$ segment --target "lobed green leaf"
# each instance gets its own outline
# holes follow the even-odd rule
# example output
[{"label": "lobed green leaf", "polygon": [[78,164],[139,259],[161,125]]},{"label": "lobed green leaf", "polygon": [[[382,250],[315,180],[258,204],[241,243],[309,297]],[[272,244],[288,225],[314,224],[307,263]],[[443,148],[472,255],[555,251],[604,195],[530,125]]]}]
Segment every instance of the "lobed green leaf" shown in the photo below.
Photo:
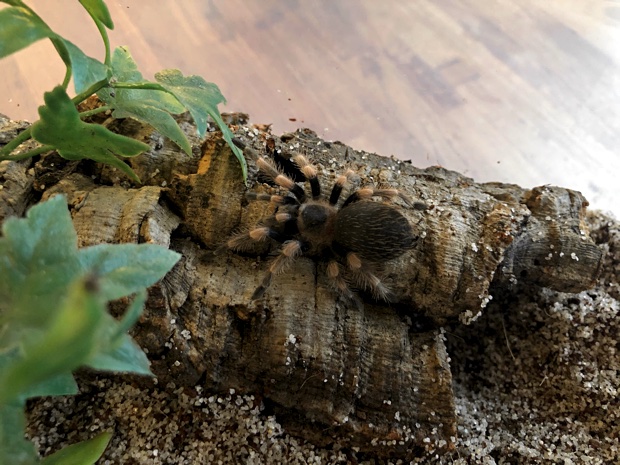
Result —
[{"label": "lobed green leaf", "polygon": [[109,77],[110,71],[106,65],[97,60],[86,55],[76,46],[68,40],[63,40],[68,52],[72,66],[74,85],[76,93],[80,93],[84,91],[94,84]]},{"label": "lobed green leaf", "polygon": [[152,244],[100,244],[80,250],[79,259],[82,269],[86,270],[91,269],[97,274],[101,296],[108,301],[128,296],[156,283],[180,259],[180,254],[166,249],[160,246]]},{"label": "lobed green leaf", "polygon": [[179,70],[173,69],[168,69],[160,72],[156,73],[155,78],[161,85],[175,96],[190,112],[196,124],[199,136],[204,137],[206,130],[208,116],[214,113],[220,114],[216,106],[226,102],[219,89],[215,84],[207,82],[200,76],[193,75],[185,77]]},{"label": "lobed green leaf", "polygon": [[[98,94],[101,100],[114,108],[113,115],[116,119],[130,117],[153,126],[156,130],[173,141],[188,154],[191,154],[191,145],[178,124],[170,114],[179,114],[185,112],[185,107],[172,95],[164,90],[144,89],[131,89],[116,88],[101,90]],[[114,50],[111,62],[112,70],[112,79],[119,83],[137,83],[152,84],[144,80],[128,50],[126,47],[119,47]]]},{"label": "lobed green leaf", "polygon": [[199,136],[203,137],[206,131],[207,121],[209,115],[216,123],[222,132],[222,136],[240,162],[244,181],[247,179],[247,164],[240,149],[233,144],[231,131],[222,119],[217,106],[221,103],[225,103],[225,99],[216,85],[205,81],[202,77],[193,75],[185,77],[178,69],[167,69],[155,74],[155,80],[171,93],[188,109],[196,124]]},{"label": "lobed green leaf", "polygon": [[78,113],[69,97],[61,86],[57,86],[53,91],[45,93],[44,98],[46,105],[39,107],[39,114],[41,119],[32,125],[32,137],[41,143],[56,147],[59,154],[64,158],[72,160],[79,160],[85,158],[117,167],[139,183],[139,179],[130,167],[117,157],[132,157],[150,149],[148,145],[131,138],[116,134],[100,125],[86,123],[80,120]]},{"label": "lobed green leaf", "polygon": [[[149,374],[148,360],[125,332],[139,317],[146,299],[146,288],[161,278],[179,260],[179,254],[152,244],[101,245],[78,250],[76,237],[64,197],[58,196],[31,208],[24,219],[9,219],[5,223],[0,241],[0,271],[8,279],[0,281],[0,302],[3,306],[0,324],[0,403],[33,396],[73,393],[77,390],[69,372],[79,366],[88,365],[98,368]],[[119,322],[105,311],[105,301],[136,294],[126,313]]]},{"label": "lobed green leaf", "polygon": [[[43,328],[47,326],[51,313],[41,311],[55,306],[65,294],[67,288],[80,270],[80,264],[77,258],[77,238],[64,197],[59,196],[51,199],[44,204],[36,205],[29,210],[24,219],[10,218],[5,221],[2,228],[3,235],[0,239],[0,307],[0,323],[9,317],[21,327]],[[2,336],[0,350],[4,344],[8,345],[24,336],[18,328]]]}]

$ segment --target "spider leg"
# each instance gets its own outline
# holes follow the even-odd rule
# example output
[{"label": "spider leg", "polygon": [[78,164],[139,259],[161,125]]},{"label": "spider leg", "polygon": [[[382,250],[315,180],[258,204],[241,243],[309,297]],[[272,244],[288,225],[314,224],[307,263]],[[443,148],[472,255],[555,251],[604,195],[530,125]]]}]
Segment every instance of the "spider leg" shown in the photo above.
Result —
[{"label": "spider leg", "polygon": [[240,252],[247,252],[253,249],[253,243],[265,241],[270,238],[278,242],[282,243],[286,240],[286,236],[274,229],[267,226],[260,226],[250,230],[236,235],[227,240],[226,246],[230,249]]},{"label": "spider leg", "polygon": [[339,199],[343,189],[347,182],[348,181],[352,181],[359,180],[359,177],[353,170],[349,169],[347,171],[339,176],[338,177],[332,189],[329,200],[330,205],[336,205]]},{"label": "spider leg", "polygon": [[355,282],[358,287],[371,291],[375,299],[389,302],[392,297],[392,293],[373,272],[371,268],[364,262],[360,259],[358,255],[350,251],[346,256],[347,265]]},{"label": "spider leg", "polygon": [[277,195],[264,194],[253,192],[247,192],[246,195],[246,199],[253,201],[267,201],[272,203],[276,205],[299,205],[299,201],[294,196],[288,195],[287,196]]},{"label": "spider leg", "polygon": [[254,192],[247,192],[245,196],[247,200],[254,201],[267,201],[278,205],[283,204],[284,200],[283,196],[279,195],[275,195],[265,194]]},{"label": "spider leg", "polygon": [[344,279],[340,264],[335,259],[331,259],[328,263],[327,268],[327,275],[332,281],[334,285],[336,290],[349,300],[353,298],[354,294],[350,289],[345,279]]},{"label": "spider leg", "polygon": [[413,205],[413,202],[404,194],[397,189],[393,188],[380,188],[366,187],[357,190],[348,197],[343,204],[342,207],[343,208],[352,203],[357,201],[369,199],[373,197],[380,197],[386,200],[392,200],[396,197],[400,197],[403,201],[409,205]]},{"label": "spider leg", "polygon": [[387,286],[385,286],[381,280],[371,271],[362,266],[361,268],[353,272],[353,276],[358,286],[371,292],[376,300],[381,300],[389,302],[393,299],[393,295]]},{"label": "spider leg", "polygon": [[301,154],[298,154],[293,157],[293,160],[299,168],[309,182],[311,187],[312,196],[314,200],[319,198],[321,193],[321,189],[319,181],[317,177],[317,172],[315,167],[309,163],[307,159]]},{"label": "spider leg", "polygon": [[268,270],[261,283],[256,289],[252,295],[251,300],[256,300],[262,297],[269,286],[270,286],[273,275],[280,273],[290,266],[296,258],[302,254],[305,244],[297,240],[290,240],[285,242],[280,253],[271,263]]},{"label": "spider leg", "polygon": [[279,186],[289,190],[300,202],[304,202],[306,197],[303,188],[287,176],[279,172],[275,166],[268,160],[260,156],[257,160],[257,165],[261,171],[262,171]]}]

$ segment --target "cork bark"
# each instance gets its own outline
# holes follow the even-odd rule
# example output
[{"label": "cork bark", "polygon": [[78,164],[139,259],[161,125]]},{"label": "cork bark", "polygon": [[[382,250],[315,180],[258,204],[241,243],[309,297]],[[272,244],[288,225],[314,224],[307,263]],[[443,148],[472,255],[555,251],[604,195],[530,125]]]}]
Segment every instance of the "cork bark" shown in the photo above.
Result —
[{"label": "cork bark", "polygon": [[[444,451],[453,448],[457,424],[448,355],[444,347],[443,326],[469,323],[480,314],[495,292],[508,293],[522,286],[542,286],[564,292],[578,292],[592,286],[600,270],[601,252],[589,237],[584,220],[587,202],[579,192],[547,185],[529,190],[498,183],[479,184],[461,174],[438,167],[419,169],[409,163],[354,150],[341,143],[323,141],[308,129],[276,137],[264,126],[247,126],[238,118],[231,121],[249,164],[249,188],[243,184],[239,164],[217,131],[210,132],[202,143],[196,140],[193,126],[185,125],[195,151],[189,156],[148,128],[128,120],[119,123],[115,130],[151,144],[152,151],[128,161],[145,184],[133,185],[116,170],[87,162],[66,162],[53,152],[36,161],[4,162],[0,165],[4,188],[0,192],[3,216],[22,215],[35,198],[66,194],[81,246],[122,242],[154,242],[181,252],[183,258],[161,283],[152,288],[146,311],[134,331],[135,340],[147,351],[161,384],[203,385],[210,390],[254,393],[289,430],[322,445],[344,438],[349,445],[382,457],[412,457],[424,450]],[[238,255],[222,246],[234,232],[249,228],[274,211],[272,205],[244,200],[247,189],[274,193],[278,190],[257,180],[256,156],[272,156],[292,176],[298,176],[289,160],[296,151],[305,154],[317,166],[324,191],[330,189],[337,175],[348,167],[358,173],[362,183],[396,187],[410,198],[427,206],[424,210],[396,201],[399,211],[408,219],[418,237],[414,248],[387,264],[382,277],[396,297],[389,305],[361,293],[362,306],[351,305],[339,298],[327,281],[323,262],[301,257],[289,272],[276,276],[264,297],[254,303],[249,298],[262,279],[277,245],[257,247],[254,253]],[[15,126],[0,118],[0,135]]]}]

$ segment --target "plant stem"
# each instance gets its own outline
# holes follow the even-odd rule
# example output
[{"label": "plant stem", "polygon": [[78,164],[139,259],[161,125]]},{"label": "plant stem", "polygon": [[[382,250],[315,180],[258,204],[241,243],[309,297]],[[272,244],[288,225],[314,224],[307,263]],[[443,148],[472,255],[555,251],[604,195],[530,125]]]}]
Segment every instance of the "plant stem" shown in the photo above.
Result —
[{"label": "plant stem", "polygon": [[159,84],[154,82],[143,82],[139,83],[125,82],[117,82],[115,83],[110,83],[110,86],[114,88],[125,89],[130,89],[153,90],[157,90],[166,92],[171,93]]},{"label": "plant stem", "polygon": [[44,145],[21,154],[14,156],[4,156],[0,157],[0,160],[9,160],[14,161],[21,160],[33,157],[42,153],[54,150],[56,148],[51,145]]},{"label": "plant stem", "polygon": [[77,105],[84,100],[104,87],[110,85],[110,84],[107,78],[95,83],[85,90],[71,99],[73,103]]},{"label": "plant stem", "polygon": [[96,20],[95,23],[99,31],[104,43],[105,49],[105,56],[104,63],[109,66],[111,61],[110,46],[109,39],[107,33],[106,28],[100,21]]},{"label": "plant stem", "polygon": [[93,115],[107,111],[111,109],[113,109],[113,107],[109,105],[99,107],[92,110],[86,111],[79,114],[80,119],[84,119]]},{"label": "plant stem", "polygon": [[30,138],[31,127],[29,127],[23,131],[16,137],[5,145],[0,151],[0,159],[12,159],[8,155],[16,148],[22,143]]}]

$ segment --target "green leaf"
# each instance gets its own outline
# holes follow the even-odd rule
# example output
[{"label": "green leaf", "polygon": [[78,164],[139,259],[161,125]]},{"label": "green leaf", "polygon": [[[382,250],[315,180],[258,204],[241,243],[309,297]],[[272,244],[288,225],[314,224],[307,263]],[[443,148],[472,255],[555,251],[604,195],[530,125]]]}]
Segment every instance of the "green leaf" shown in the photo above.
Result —
[{"label": "green leaf", "polygon": [[[99,368],[149,373],[147,360],[125,332],[140,316],[146,297],[146,288],[160,279],[180,258],[180,254],[152,244],[100,245],[78,250],[76,237],[64,197],[56,196],[46,202],[31,208],[24,219],[11,218],[5,222],[0,240],[0,272],[6,279],[0,280],[0,303],[3,309],[0,315],[0,403],[13,399],[24,399],[31,396],[75,392],[75,386],[69,372],[79,366],[92,363]],[[137,294],[122,319],[118,322],[105,311],[105,302],[132,294]]]},{"label": "green leaf", "polygon": [[109,70],[107,66],[99,61],[86,55],[76,46],[68,40],[63,40],[69,54],[72,67],[75,90],[78,94],[84,91],[95,83],[108,78]]},{"label": "green leaf", "polygon": [[217,107],[220,103],[225,103],[225,99],[216,85],[205,81],[202,77],[194,75],[185,77],[179,70],[173,69],[167,69],[155,74],[155,78],[161,85],[175,96],[190,112],[196,123],[200,137],[203,137],[206,131],[207,121],[207,117],[214,114],[219,114]]},{"label": "green leaf", "polygon": [[133,372],[139,374],[152,375],[149,367],[150,363],[145,354],[126,332],[132,327],[141,315],[147,295],[144,289],[137,293],[134,299],[120,321],[115,320],[111,316],[105,315],[109,320],[105,333],[100,336],[100,350],[86,364],[93,369],[120,372]]},{"label": "green leaf", "polygon": [[107,350],[103,350],[94,355],[87,364],[92,369],[117,372],[130,372],[145,375],[152,375],[150,368],[150,363],[147,357],[140,347],[134,342],[130,336],[126,334],[122,334],[117,342],[114,346],[110,346]]},{"label": "green leaf", "polygon": [[24,412],[25,404],[23,403],[12,403],[4,405],[0,404],[0,464],[23,465],[37,463],[38,456],[35,449],[34,445],[24,438],[24,433],[26,421]]},{"label": "green leaf", "polygon": [[108,9],[104,1],[100,0],[80,0],[80,2],[94,20],[99,22],[106,26],[110,30],[114,29],[114,25],[112,20]]},{"label": "green leaf", "polygon": [[61,373],[51,377],[37,384],[34,384],[28,389],[20,393],[20,398],[28,399],[36,397],[73,395],[77,394],[79,391],[77,384],[72,374],[68,373]]},{"label": "green leaf", "polygon": [[222,136],[240,162],[244,181],[247,179],[247,165],[240,149],[232,143],[232,133],[222,119],[217,106],[221,103],[225,103],[225,100],[219,89],[215,84],[206,82],[202,77],[193,75],[185,77],[179,70],[169,69],[156,73],[155,78],[163,87],[171,93],[188,109],[196,124],[199,136],[203,137],[206,131],[208,115],[214,120],[222,132]]},{"label": "green leaf", "polygon": [[13,6],[22,6],[26,7],[25,3],[23,1],[19,0],[0,0],[1,3],[4,3]]},{"label": "green leaf", "polygon": [[69,97],[61,86],[57,86],[53,91],[44,93],[45,106],[39,106],[39,114],[41,119],[31,126],[33,138],[42,143],[54,146],[62,157],[72,160],[79,160],[85,158],[117,167],[138,183],[139,179],[130,167],[116,156],[128,157],[135,156],[151,148],[148,145],[133,139],[113,133],[101,125],[85,123],[80,120],[78,113]]},{"label": "green leaf", "polygon": [[128,332],[131,329],[141,316],[147,296],[146,290],[142,290],[137,293],[132,302],[119,322],[116,330],[116,334],[111,335],[113,338],[117,338]]},{"label": "green leaf", "polygon": [[[77,253],[77,235],[74,229],[65,199],[61,196],[55,196],[46,202],[34,206],[28,210],[25,219],[13,217],[7,219],[2,226],[3,236],[0,241],[10,247],[12,264],[4,263],[5,265],[18,266],[21,273],[26,273],[38,268],[51,265],[69,259]],[[15,268],[12,273],[4,273],[7,269],[0,268],[3,272],[3,277],[15,276],[19,274]]]},{"label": "green leaf", "polygon": [[[3,236],[0,241],[0,308],[5,309],[0,315],[0,324],[9,317],[21,325],[43,328],[47,326],[51,313],[40,310],[54,307],[65,295],[67,286],[72,282],[81,268],[77,256],[77,238],[65,200],[62,196],[57,196],[44,203],[31,208],[24,219],[8,218],[2,226]],[[19,329],[13,329],[1,338],[0,348],[23,336]]]},{"label": "green leaf", "polygon": [[154,284],[169,271],[180,258],[180,254],[166,249],[160,246],[152,244],[117,244],[113,245],[101,244],[80,250],[79,259],[83,269],[93,269],[97,275],[101,294],[106,300],[112,300],[131,295],[145,288]]},{"label": "green leaf", "polygon": [[[129,89],[118,88],[114,89],[104,89],[98,93],[101,100],[114,108],[113,115],[116,119],[130,117],[153,126],[156,130],[173,141],[188,154],[191,154],[191,145],[178,124],[170,114],[179,114],[185,112],[185,107],[172,95],[164,90],[142,89]],[[137,83],[152,84],[144,80],[128,50],[126,47],[119,47],[114,50],[111,62],[112,67],[113,79],[119,83]]]},{"label": "green leaf", "polygon": [[[13,6],[0,10],[0,58],[5,57],[30,45],[37,41],[47,37],[55,37],[56,35],[39,17],[34,14],[28,8],[20,6]],[[17,5],[22,2],[15,2],[11,4]]]},{"label": "green leaf", "polygon": [[[63,373],[56,376],[51,377],[39,383],[31,385],[29,388],[23,390],[15,400],[21,402],[33,397],[57,395],[64,395],[75,394],[79,391],[72,375],[68,373]],[[17,346],[0,353],[0,376],[9,367],[13,365],[21,359],[21,352]]]},{"label": "green leaf", "polygon": [[105,313],[104,301],[97,296],[95,286],[89,277],[77,280],[71,287],[68,296],[55,314],[47,331],[38,339],[24,341],[21,348],[24,356],[10,364],[0,373],[0,404],[19,398],[23,392],[50,378],[75,369],[82,365],[91,357],[96,346],[96,339],[99,323]]},{"label": "green leaf", "polygon": [[[134,100],[146,102],[170,113],[179,114],[185,112],[185,107],[171,94],[163,90],[141,89],[125,89],[119,88],[112,91],[107,89],[101,91],[101,98],[107,103],[120,106],[125,100],[129,101]],[[128,47],[117,47],[114,51],[111,59],[112,73],[115,80],[120,83],[152,84],[148,81],[145,81],[130,53]]]},{"label": "green leaf", "polygon": [[68,446],[47,457],[40,461],[40,465],[89,465],[93,464],[101,457],[107,446],[112,436],[111,432],[104,432],[88,440]]}]

